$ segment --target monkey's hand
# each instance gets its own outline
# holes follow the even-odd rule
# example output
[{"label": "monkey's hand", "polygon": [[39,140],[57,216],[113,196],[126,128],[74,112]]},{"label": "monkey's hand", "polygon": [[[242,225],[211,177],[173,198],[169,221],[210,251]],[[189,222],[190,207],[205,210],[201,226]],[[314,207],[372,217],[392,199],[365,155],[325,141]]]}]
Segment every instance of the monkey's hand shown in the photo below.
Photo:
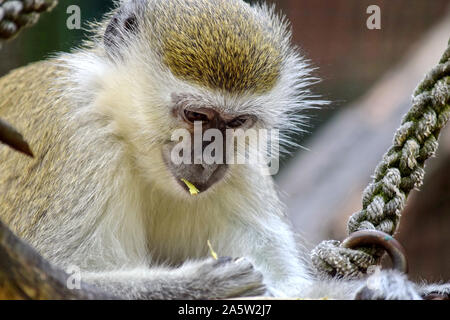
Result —
[{"label": "monkey's hand", "polygon": [[255,269],[250,261],[244,258],[233,259],[228,257],[221,257],[216,260],[211,257],[201,262],[183,266],[185,277],[184,281],[191,287],[190,292],[194,295],[186,298],[201,299],[222,299],[249,296],[255,296],[262,295],[266,292],[266,288],[263,282],[263,277],[261,273]]},{"label": "monkey's hand", "polygon": [[362,286],[358,289],[354,298],[358,300],[422,300],[421,296],[418,290],[419,289],[417,285],[407,279],[406,275],[394,270],[382,270],[384,271],[377,270],[375,273],[368,277]]},{"label": "monkey's hand", "polygon": [[208,258],[200,261],[190,261],[177,268],[170,268],[160,267],[98,272],[87,272],[82,274],[82,279],[86,282],[98,287],[103,290],[123,299],[212,299],[223,299],[247,296],[256,296],[264,294],[266,290],[261,273],[254,269],[253,265],[246,259],[219,258],[219,259]]}]

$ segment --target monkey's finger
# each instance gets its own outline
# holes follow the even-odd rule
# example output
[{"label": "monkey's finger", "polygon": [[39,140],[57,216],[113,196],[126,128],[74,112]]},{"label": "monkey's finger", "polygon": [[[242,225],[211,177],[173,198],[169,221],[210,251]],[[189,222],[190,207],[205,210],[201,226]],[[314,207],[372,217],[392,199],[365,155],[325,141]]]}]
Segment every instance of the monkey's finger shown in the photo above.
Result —
[{"label": "monkey's finger", "polygon": [[10,125],[4,121],[0,119],[0,141],[14,149],[27,155],[31,157],[35,157],[34,156],[28,144],[20,133]]}]

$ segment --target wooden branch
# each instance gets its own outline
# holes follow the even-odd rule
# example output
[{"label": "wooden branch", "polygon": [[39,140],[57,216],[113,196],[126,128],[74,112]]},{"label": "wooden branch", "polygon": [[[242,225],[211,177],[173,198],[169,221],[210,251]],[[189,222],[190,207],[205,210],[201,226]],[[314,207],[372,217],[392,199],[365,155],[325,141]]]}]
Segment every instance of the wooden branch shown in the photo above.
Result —
[{"label": "wooden branch", "polygon": [[69,289],[67,285],[68,281],[69,275],[53,266],[32,248],[21,240],[10,231],[7,226],[0,221],[0,300],[7,299],[85,299],[113,299],[114,297],[99,291],[86,284],[81,283],[81,289]]},{"label": "wooden branch", "polygon": [[9,146],[17,151],[21,152],[33,158],[33,154],[28,144],[24,139],[22,135],[13,127],[6,122],[0,118],[0,142],[5,144]]}]

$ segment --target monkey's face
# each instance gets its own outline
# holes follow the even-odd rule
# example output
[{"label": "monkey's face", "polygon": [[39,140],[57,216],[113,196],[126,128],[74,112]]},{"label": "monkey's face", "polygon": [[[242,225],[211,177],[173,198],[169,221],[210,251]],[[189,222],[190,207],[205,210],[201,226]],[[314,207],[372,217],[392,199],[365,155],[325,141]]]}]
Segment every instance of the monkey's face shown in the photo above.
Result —
[{"label": "monkey's face", "polygon": [[196,104],[191,102],[196,97],[172,94],[172,100],[174,104],[171,111],[171,115],[175,121],[178,121],[181,128],[172,134],[172,138],[182,137],[182,141],[171,141],[162,146],[162,157],[168,169],[175,179],[185,190],[189,191],[186,181],[193,185],[201,192],[208,190],[211,186],[223,179],[229,168],[229,159],[235,156],[234,141],[235,130],[240,129],[241,131],[249,129],[256,123],[257,119],[255,115],[249,114],[242,114],[226,111],[222,107],[200,106],[200,101]]}]

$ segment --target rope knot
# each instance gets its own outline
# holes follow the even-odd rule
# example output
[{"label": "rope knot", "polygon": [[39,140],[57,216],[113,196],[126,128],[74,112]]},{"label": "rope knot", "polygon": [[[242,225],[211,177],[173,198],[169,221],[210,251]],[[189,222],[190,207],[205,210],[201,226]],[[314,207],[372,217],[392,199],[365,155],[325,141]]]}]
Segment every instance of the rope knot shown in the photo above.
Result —
[{"label": "rope knot", "polygon": [[328,240],[320,243],[311,253],[311,258],[314,265],[318,270],[334,276],[343,277],[350,279],[359,278],[363,276],[369,267],[376,263],[375,259],[369,254],[362,251],[342,247],[341,242],[334,240]]}]

